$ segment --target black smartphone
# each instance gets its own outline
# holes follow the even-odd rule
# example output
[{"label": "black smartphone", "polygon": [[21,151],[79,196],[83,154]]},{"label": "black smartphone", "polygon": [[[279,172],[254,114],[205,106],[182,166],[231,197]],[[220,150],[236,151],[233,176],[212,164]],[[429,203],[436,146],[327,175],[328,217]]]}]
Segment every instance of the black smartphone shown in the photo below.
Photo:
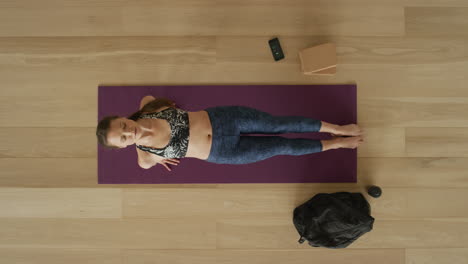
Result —
[{"label": "black smartphone", "polygon": [[276,61],[280,60],[284,58],[284,54],[282,49],[278,38],[274,38],[274,39],[269,40],[269,45],[271,49],[274,60]]}]

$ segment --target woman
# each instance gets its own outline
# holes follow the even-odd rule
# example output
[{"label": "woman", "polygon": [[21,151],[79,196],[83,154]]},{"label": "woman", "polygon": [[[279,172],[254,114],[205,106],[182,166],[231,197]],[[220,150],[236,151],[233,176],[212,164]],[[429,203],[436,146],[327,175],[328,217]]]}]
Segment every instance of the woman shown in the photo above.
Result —
[{"label": "woman", "polygon": [[[274,116],[252,108],[240,106],[226,106],[209,108],[201,111],[189,112],[176,108],[174,103],[168,99],[145,96],[140,103],[140,110],[128,118],[113,116],[107,117],[99,122],[96,133],[99,143],[109,148],[123,148],[135,144],[138,156],[138,165],[146,169],[159,164],[163,165],[167,170],[172,171],[168,165],[178,165],[178,158],[191,157],[214,163],[227,164],[244,164],[256,162],[278,155],[302,155],[341,148],[357,148],[363,141],[361,128],[354,124],[340,126],[309,118],[294,116]],[[351,137],[335,137],[329,140],[316,140],[296,138],[292,139],[276,136],[241,136],[241,134],[276,134],[296,132],[326,132],[334,135]]]}]

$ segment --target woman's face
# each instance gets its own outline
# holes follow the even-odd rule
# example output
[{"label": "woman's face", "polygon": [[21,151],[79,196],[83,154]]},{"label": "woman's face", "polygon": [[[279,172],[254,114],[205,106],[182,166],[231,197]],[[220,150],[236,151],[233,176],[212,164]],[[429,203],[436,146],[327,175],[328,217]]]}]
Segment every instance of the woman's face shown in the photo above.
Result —
[{"label": "woman's face", "polygon": [[140,127],[138,123],[132,120],[125,118],[118,118],[111,121],[108,134],[107,135],[107,140],[110,145],[122,148],[135,144],[137,139],[139,139],[141,135],[141,131]]}]

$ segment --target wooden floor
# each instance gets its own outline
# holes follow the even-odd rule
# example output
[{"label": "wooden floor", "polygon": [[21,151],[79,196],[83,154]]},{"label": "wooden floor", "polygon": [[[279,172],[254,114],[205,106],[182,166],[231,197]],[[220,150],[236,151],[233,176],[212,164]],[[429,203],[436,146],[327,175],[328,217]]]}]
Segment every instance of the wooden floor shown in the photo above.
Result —
[{"label": "wooden floor", "polygon": [[[119,0],[0,0],[0,263],[44,263],[130,264],[159,263],[182,264],[239,263],[258,264],[273,263],[446,264],[468,263],[468,0],[326,0],[137,0],[133,1]],[[103,84],[137,85],[150,84],[326,84],[358,83],[358,122],[368,133],[366,143],[359,151],[358,184],[165,185],[97,185],[96,142],[94,134],[97,112],[97,86]],[[384,190],[383,198],[371,200],[375,223],[374,230],[345,250],[314,249],[296,243],[298,236],[291,222],[293,208],[318,192],[359,191],[369,184],[379,184]],[[338,74],[333,77],[309,77],[301,75],[297,53],[300,49],[329,41],[338,45]],[[266,41],[275,36],[279,36],[287,58],[279,63],[273,61]]]}]

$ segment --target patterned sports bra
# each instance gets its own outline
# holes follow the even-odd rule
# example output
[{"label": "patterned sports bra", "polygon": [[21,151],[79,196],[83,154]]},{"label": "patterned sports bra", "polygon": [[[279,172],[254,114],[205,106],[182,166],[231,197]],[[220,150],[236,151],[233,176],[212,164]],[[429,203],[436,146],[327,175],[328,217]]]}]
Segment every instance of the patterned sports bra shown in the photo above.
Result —
[{"label": "patterned sports bra", "polygon": [[139,149],[166,158],[181,158],[185,157],[188,148],[189,134],[189,119],[187,111],[175,108],[168,108],[159,112],[153,113],[142,114],[139,118],[162,119],[167,120],[170,126],[171,130],[171,136],[168,144],[163,148],[158,148],[148,147],[140,145],[135,145]]}]

